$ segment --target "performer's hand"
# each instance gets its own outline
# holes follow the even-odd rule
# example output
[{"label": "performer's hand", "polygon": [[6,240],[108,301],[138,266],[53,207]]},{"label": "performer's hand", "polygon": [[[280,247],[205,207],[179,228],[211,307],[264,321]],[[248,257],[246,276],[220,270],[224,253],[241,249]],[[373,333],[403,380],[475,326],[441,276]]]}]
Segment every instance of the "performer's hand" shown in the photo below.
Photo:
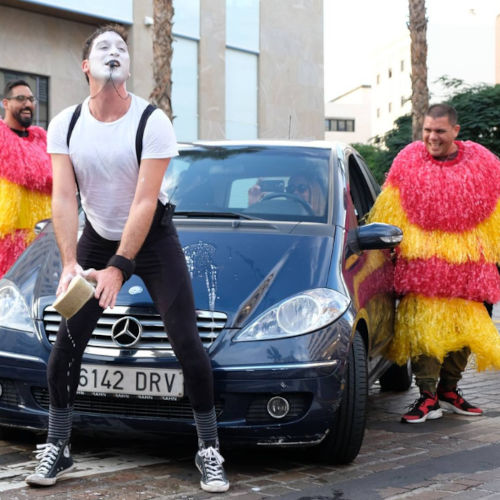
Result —
[{"label": "performer's hand", "polygon": [[57,297],[58,296],[66,291],[71,281],[75,276],[79,275],[83,275],[83,270],[79,264],[75,263],[74,264],[68,265],[63,268],[56,293]]},{"label": "performer's hand", "polygon": [[117,296],[123,283],[123,274],[118,268],[111,266],[101,270],[97,271],[93,269],[86,271],[86,279],[95,281],[96,283],[95,298],[99,300],[99,305],[104,309],[108,307],[113,308],[116,302]]}]

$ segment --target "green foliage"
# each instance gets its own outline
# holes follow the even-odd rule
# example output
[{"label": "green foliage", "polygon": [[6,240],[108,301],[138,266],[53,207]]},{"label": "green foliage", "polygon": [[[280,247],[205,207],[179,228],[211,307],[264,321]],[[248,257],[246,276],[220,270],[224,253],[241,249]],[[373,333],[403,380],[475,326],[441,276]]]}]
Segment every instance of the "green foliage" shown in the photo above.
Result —
[{"label": "green foliage", "polygon": [[[442,77],[439,81],[447,87],[450,93],[447,103],[451,105],[457,110],[459,123],[461,127],[458,137],[459,140],[471,140],[484,146],[500,157],[500,85],[489,86],[491,85],[468,86],[461,80]],[[374,145],[352,144],[365,159],[377,181],[382,184],[395,156],[411,141],[412,133],[412,125],[411,114],[399,117],[395,122],[394,128],[381,137],[375,137]]]},{"label": "green foliage", "polygon": [[458,121],[461,127],[458,138],[462,140],[471,140],[479,143],[487,148],[498,156],[500,156],[500,85],[489,86],[487,85],[482,85],[467,89],[465,92],[461,92],[454,94],[448,102],[457,110],[458,116]]},{"label": "green foliage", "polygon": [[387,165],[386,154],[388,153],[377,146],[357,143],[351,145],[359,152],[366,162],[378,184],[383,184],[385,177],[385,173],[387,170]]}]

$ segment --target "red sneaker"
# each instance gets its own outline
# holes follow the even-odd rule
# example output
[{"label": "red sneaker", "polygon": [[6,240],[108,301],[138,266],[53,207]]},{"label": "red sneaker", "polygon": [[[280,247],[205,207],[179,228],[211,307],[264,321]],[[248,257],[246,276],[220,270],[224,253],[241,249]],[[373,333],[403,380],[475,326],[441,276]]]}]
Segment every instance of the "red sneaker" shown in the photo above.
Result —
[{"label": "red sneaker", "polygon": [[463,397],[460,390],[456,388],[445,390],[438,387],[437,393],[440,404],[442,408],[462,415],[473,416],[481,416],[483,413],[482,409],[474,406],[467,402]]},{"label": "red sneaker", "polygon": [[423,391],[418,399],[413,404],[409,406],[410,411],[402,416],[401,421],[407,423],[422,423],[429,419],[437,419],[443,416],[442,410],[439,403],[437,395],[426,391]]}]

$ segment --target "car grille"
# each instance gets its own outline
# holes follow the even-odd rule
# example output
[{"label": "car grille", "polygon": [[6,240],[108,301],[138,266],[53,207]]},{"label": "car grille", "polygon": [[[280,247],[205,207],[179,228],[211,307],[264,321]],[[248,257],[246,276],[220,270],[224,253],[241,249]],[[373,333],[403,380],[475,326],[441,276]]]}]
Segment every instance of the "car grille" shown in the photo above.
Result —
[{"label": "car grille", "polygon": [[[116,306],[112,309],[106,309],[97,324],[88,343],[88,346],[103,348],[117,348],[111,337],[113,324],[124,316],[131,316],[140,322],[143,330],[139,342],[133,346],[133,349],[162,350],[172,350],[164,326],[158,313],[153,308],[128,307]],[[197,325],[203,345],[207,348],[212,344],[224,327],[228,316],[221,312],[197,310]],[[60,314],[51,306],[44,308],[43,317],[43,325],[49,342],[54,343],[61,319]]]},{"label": "car grille", "polygon": [[[152,418],[162,418],[166,419],[192,421],[193,417],[192,408],[187,398],[171,401],[167,400],[155,399],[121,398],[101,396],[96,396],[88,394],[77,394],[74,403],[74,411],[81,413],[105,414],[121,416]],[[38,405],[45,410],[49,410],[49,394],[47,389],[38,387],[32,387],[32,393],[34,398]],[[218,418],[222,415],[223,403],[216,401],[215,406],[216,414]]]},{"label": "car grille", "polygon": [[0,404],[17,407],[19,405],[20,401],[16,387],[14,381],[9,379],[0,379],[0,384],[2,388],[0,399]]}]

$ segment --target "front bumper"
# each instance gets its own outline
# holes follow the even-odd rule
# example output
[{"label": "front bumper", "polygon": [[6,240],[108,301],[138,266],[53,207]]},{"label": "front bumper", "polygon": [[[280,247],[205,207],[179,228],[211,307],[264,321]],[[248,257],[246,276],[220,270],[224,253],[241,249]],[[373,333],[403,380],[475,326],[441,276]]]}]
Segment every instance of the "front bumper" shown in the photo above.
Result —
[{"label": "front bumper", "polygon": [[[335,332],[316,333],[313,341],[324,349],[326,338],[335,338],[336,342],[327,359],[320,361],[301,360],[294,356],[282,357],[278,361],[259,363],[256,356],[241,357],[242,350],[251,351],[257,344],[235,343],[230,346],[230,335],[210,353],[213,367],[219,433],[221,440],[240,444],[278,446],[302,446],[316,444],[322,440],[331,427],[335,411],[341,398],[342,382],[349,346],[351,327],[346,320],[335,326]],[[99,394],[77,394],[74,410],[74,429],[86,432],[150,433],[165,435],[196,435],[191,407],[187,398],[172,400],[139,398],[127,399]],[[22,427],[43,431],[47,428],[49,403],[46,374],[50,345],[43,339],[35,354],[15,354],[8,351],[0,340],[0,382],[2,389],[0,400],[0,425]],[[290,412],[281,419],[271,417],[267,411],[268,398],[280,395],[289,401]],[[134,366],[159,366],[171,368],[177,367],[176,358],[145,360],[134,359]],[[113,360],[85,354],[84,363],[127,363],[127,359]],[[305,336],[301,340],[311,354],[312,341]],[[277,344],[267,343],[267,351],[273,351]],[[245,365],[228,361],[246,359]]]}]

